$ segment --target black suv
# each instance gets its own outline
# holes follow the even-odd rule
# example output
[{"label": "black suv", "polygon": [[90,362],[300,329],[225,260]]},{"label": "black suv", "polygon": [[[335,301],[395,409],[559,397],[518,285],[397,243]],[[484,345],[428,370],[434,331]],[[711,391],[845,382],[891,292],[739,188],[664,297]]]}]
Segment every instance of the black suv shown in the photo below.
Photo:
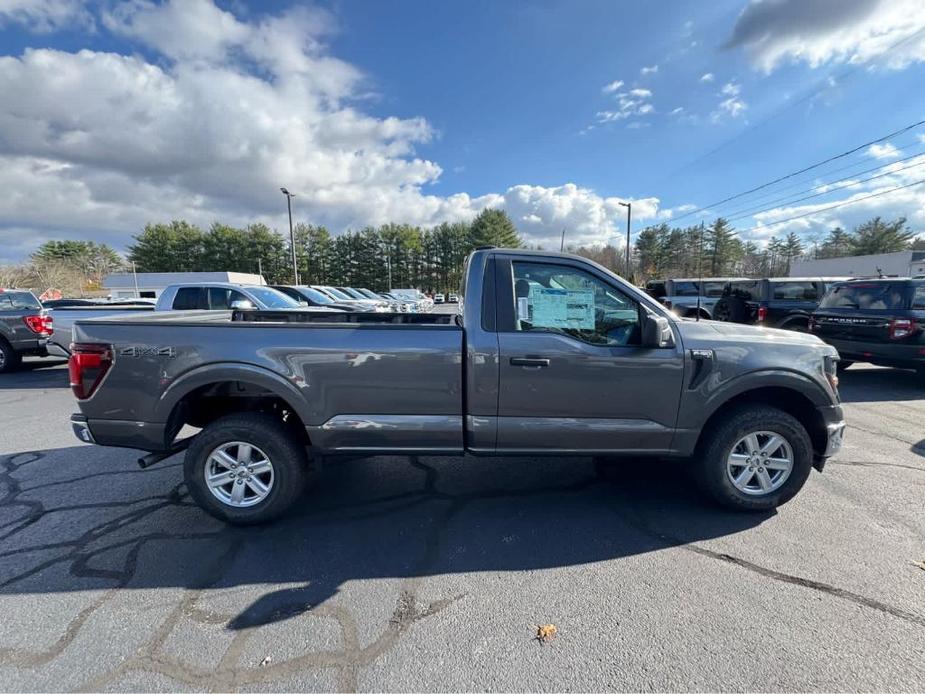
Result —
[{"label": "black suv", "polygon": [[760,325],[804,332],[808,331],[810,316],[817,307],[828,286],[838,280],[823,278],[767,278],[763,279],[734,280],[727,283],[722,296],[717,302],[713,310],[713,320]]},{"label": "black suv", "polygon": [[836,284],[829,288],[811,319],[810,331],[837,349],[841,358],[838,366],[843,369],[857,361],[901,368],[913,368],[925,377],[925,279],[886,278],[869,280],[856,280]]}]

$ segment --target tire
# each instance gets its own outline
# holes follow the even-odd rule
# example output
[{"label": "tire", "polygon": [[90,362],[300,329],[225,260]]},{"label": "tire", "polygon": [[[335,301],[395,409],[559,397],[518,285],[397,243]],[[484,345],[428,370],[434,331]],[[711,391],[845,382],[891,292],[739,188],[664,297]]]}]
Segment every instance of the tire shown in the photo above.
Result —
[{"label": "tire", "polygon": [[836,370],[840,373],[846,370],[856,362],[848,360],[839,360],[836,364]]},{"label": "tire", "polygon": [[22,355],[14,350],[5,339],[0,338],[0,373],[9,373],[19,368],[22,360]]},{"label": "tire", "polygon": [[[794,497],[804,485],[812,468],[813,449],[809,435],[801,423],[791,415],[774,407],[758,405],[747,405],[730,411],[716,424],[698,449],[697,478],[702,489],[718,503],[733,510],[758,512],[770,510],[785,503]],[[743,465],[730,468],[729,462],[734,452],[744,464],[750,446],[742,440],[750,434],[757,434],[756,443],[773,447],[769,433],[780,437],[784,443],[769,451],[776,469],[772,469],[759,455],[754,466]],[[788,457],[789,452],[790,468],[782,478],[777,473],[784,473],[782,460]],[[745,480],[747,492],[733,481],[732,475]],[[761,489],[770,482],[769,491]],[[750,477],[747,471],[754,469]]]},{"label": "tire", "polygon": [[[290,508],[303,491],[311,475],[312,469],[304,446],[283,423],[270,415],[259,413],[239,413],[225,416],[211,423],[197,435],[188,448],[184,462],[185,481],[191,495],[198,505],[212,516],[233,525],[254,525],[268,522],[281,516]],[[206,476],[211,474],[214,479],[228,475],[229,481],[222,484],[214,483],[215,492],[207,483]],[[252,474],[241,466],[246,454]],[[249,445],[251,451],[243,450],[238,443]]]},{"label": "tire", "polygon": [[734,297],[725,297],[718,300],[713,310],[713,319],[719,321],[739,323],[747,323],[748,313],[744,300]]}]

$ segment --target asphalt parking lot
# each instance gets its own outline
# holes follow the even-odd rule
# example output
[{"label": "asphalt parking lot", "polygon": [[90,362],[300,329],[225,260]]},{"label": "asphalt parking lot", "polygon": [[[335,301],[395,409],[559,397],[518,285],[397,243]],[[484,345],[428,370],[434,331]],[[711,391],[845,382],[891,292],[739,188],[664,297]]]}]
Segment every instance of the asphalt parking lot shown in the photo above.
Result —
[{"label": "asphalt parking lot", "polygon": [[[179,455],[141,472],[134,452],[81,445],[72,436],[67,418],[75,409],[63,363],[31,361],[23,372],[0,377],[0,685],[3,690],[796,690],[921,690],[925,684],[925,569],[925,453],[925,388],[908,373],[855,365],[841,379],[849,426],[845,448],[792,502],[770,515],[739,515],[718,510],[696,495],[681,465],[651,462],[615,470],[596,468],[590,459],[373,458],[328,465],[296,514],[268,528],[226,528],[193,506],[182,484]],[[537,625],[555,623],[559,633],[546,645],[533,639]]]}]

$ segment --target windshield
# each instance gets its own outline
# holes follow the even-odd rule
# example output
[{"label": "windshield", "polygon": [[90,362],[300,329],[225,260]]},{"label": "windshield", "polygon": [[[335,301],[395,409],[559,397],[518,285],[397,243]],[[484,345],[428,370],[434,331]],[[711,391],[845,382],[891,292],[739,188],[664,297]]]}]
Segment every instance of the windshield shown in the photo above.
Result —
[{"label": "windshield", "polygon": [[39,309],[43,307],[35,296],[31,292],[17,291],[6,291],[0,290],[0,310],[10,310]]},{"label": "windshield", "polygon": [[376,294],[368,289],[362,288],[358,290],[364,297],[376,300],[381,300],[381,297]]},{"label": "windshield", "polygon": [[338,287],[338,289],[351,297],[355,299],[359,299],[364,300],[367,298],[357,290],[353,288],[345,287]]},{"label": "windshield", "polygon": [[855,283],[835,285],[829,290],[820,303],[820,308],[842,308],[872,310],[887,310],[904,309],[907,304],[906,288],[902,284],[879,283]]},{"label": "windshield", "polygon": [[326,292],[335,298],[341,300],[351,301],[355,299],[344,292],[337,289],[333,287],[324,287],[324,291]]},{"label": "windshield", "polygon": [[299,302],[277,290],[267,287],[251,287],[248,290],[257,300],[267,308],[271,309],[290,308],[296,308],[300,306]]},{"label": "windshield", "polygon": [[298,287],[297,289],[298,293],[310,300],[318,304],[327,304],[334,303],[333,299],[332,299],[324,293],[309,287]]}]

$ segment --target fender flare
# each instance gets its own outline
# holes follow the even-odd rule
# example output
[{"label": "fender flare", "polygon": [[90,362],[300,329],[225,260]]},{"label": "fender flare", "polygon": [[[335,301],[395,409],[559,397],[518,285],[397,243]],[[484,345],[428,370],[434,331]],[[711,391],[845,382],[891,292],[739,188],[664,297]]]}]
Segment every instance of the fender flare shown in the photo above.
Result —
[{"label": "fender flare", "polygon": [[787,389],[805,397],[816,407],[825,406],[833,404],[831,398],[821,385],[801,372],[787,369],[767,369],[744,373],[736,376],[710,395],[709,399],[698,409],[698,420],[691,425],[695,427],[701,427],[721,408],[731,400],[750,391],[762,388],[773,387]]},{"label": "fender flare", "polygon": [[217,362],[198,367],[185,373],[174,381],[162,394],[155,405],[154,415],[155,421],[167,422],[178,404],[195,389],[209,384],[238,381],[264,388],[284,400],[298,415],[303,423],[310,423],[310,412],[304,396],[294,384],[279,374],[265,368],[249,364],[233,362]]}]

